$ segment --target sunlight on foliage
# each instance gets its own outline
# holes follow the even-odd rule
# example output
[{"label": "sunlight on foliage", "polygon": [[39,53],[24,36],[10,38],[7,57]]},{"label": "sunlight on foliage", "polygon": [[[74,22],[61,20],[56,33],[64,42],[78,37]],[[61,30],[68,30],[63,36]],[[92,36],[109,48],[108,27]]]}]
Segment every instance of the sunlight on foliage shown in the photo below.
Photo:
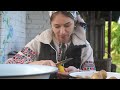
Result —
[{"label": "sunlight on foliage", "polygon": [[[116,22],[112,22],[111,25],[111,48],[112,52],[111,50],[112,63],[115,64],[116,64],[117,67],[116,72],[120,73],[120,24]],[[105,22],[106,26],[105,24],[105,49],[107,52],[108,48],[108,22]],[[107,58],[107,54],[105,54],[104,58]]]},{"label": "sunlight on foliage", "polygon": [[[119,24],[116,22],[112,22],[111,25],[111,51],[112,49],[111,53],[120,54],[120,24]],[[108,43],[108,22],[105,22],[106,26],[105,24],[105,45],[107,51]]]}]

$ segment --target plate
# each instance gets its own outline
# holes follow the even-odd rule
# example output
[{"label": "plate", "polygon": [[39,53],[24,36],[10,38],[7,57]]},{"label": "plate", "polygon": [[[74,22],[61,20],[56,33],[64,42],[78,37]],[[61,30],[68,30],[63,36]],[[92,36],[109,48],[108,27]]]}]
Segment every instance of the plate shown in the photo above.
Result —
[{"label": "plate", "polygon": [[120,79],[120,73],[112,72],[107,72],[107,79],[114,76],[115,77],[118,79]]},{"label": "plate", "polygon": [[[81,72],[75,72],[68,74],[72,77],[79,77],[79,76],[83,77],[83,78],[87,76],[90,77],[95,73],[99,71],[83,71]],[[115,78],[120,79],[120,73],[112,72],[107,72],[107,78],[106,79],[110,78],[111,77],[117,77]]]},{"label": "plate", "polygon": [[84,78],[87,76],[90,77],[97,71],[83,71],[81,72],[73,72],[69,74],[71,77],[78,77],[80,76]]}]

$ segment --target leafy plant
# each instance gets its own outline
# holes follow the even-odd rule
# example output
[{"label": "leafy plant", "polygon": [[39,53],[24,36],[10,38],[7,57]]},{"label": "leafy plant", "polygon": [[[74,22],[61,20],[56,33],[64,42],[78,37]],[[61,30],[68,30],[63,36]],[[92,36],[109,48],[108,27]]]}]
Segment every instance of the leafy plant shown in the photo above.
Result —
[{"label": "leafy plant", "polygon": [[[114,54],[120,54],[120,24],[116,22],[113,21],[111,24],[111,51],[112,49],[111,53]],[[107,51],[108,43],[108,22],[105,22],[106,26],[105,24],[105,45]]]}]

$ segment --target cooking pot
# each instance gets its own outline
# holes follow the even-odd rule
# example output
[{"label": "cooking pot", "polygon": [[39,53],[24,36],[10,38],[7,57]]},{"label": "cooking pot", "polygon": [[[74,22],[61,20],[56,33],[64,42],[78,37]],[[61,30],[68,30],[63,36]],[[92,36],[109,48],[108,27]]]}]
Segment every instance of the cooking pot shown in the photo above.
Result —
[{"label": "cooking pot", "polygon": [[57,67],[42,65],[37,65],[23,64],[0,64],[0,79],[49,79],[50,75],[51,74],[55,73],[59,70],[58,69]]}]

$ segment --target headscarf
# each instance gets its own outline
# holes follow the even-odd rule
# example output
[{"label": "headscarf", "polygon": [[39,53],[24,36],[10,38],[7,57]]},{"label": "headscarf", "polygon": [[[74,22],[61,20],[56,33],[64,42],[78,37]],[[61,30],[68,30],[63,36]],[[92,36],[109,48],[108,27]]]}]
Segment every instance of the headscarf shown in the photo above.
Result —
[{"label": "headscarf", "polygon": [[[77,35],[78,38],[84,41],[86,41],[86,33],[87,25],[83,19],[78,11],[68,11],[66,12],[70,12],[74,18],[75,23],[76,23],[74,32],[72,33],[76,35]],[[53,14],[59,11],[49,11],[49,15],[51,18],[52,14]]]}]

